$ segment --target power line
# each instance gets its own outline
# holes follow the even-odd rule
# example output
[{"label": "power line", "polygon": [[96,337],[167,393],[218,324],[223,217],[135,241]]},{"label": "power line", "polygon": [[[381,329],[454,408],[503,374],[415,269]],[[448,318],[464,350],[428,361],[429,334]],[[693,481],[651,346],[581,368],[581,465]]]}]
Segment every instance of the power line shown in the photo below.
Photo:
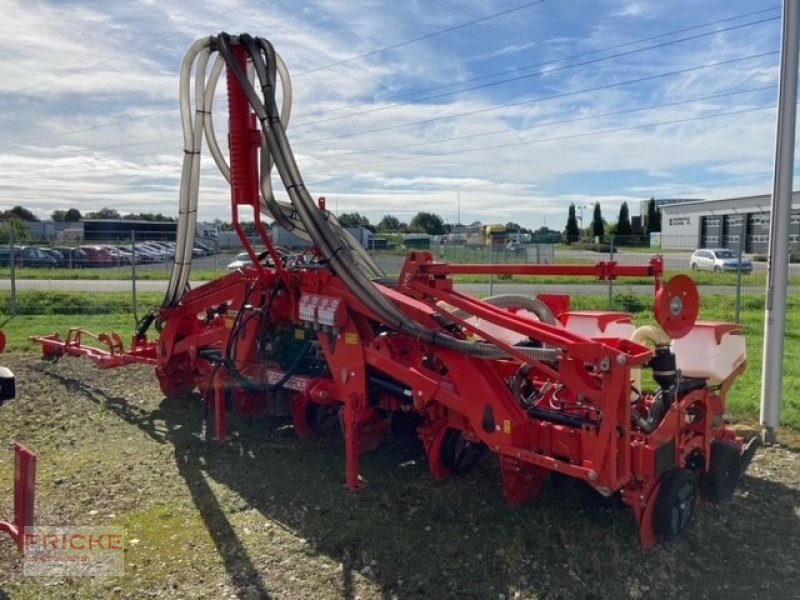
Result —
[{"label": "power line", "polygon": [[[467,149],[460,148],[456,151],[437,154],[419,155],[401,158],[355,163],[347,163],[336,167],[342,169],[399,162],[412,160],[444,157],[454,154],[462,154],[530,145],[548,142],[582,138],[612,133],[616,133],[660,126],[670,125],[709,119],[775,109],[775,105],[774,105],[718,113],[665,121],[646,123],[633,126],[605,129],[588,132],[543,138]],[[313,185],[317,182],[312,182],[307,185]]]},{"label": "power line", "polygon": [[[2,143],[8,145],[23,145],[27,143],[60,137],[104,128],[119,124],[148,119],[164,113],[161,111],[156,111],[136,116],[113,120],[102,124],[56,133],[14,140],[10,140]],[[639,40],[625,43],[599,50],[575,55],[554,61],[559,62],[573,58],[610,50],[628,45],[642,42],[690,30],[736,19],[750,16],[770,11],[779,10],[776,8],[771,8],[742,14],[697,26],[685,28]],[[25,89],[30,89],[41,86],[56,80],[65,78],[77,73],[88,70],[116,59],[137,49],[137,47],[111,58],[80,69],[69,74],[64,75],[48,81]],[[340,137],[348,137],[348,135],[361,135],[361,133],[330,137],[317,140],[313,140],[313,142],[322,141],[327,141],[331,139],[336,139]],[[240,9],[248,5],[253,3],[253,0],[243,3],[233,8],[230,12]],[[296,130],[312,123],[308,122],[293,125],[292,130]],[[537,65],[531,65],[519,68],[519,70],[523,70],[550,63],[541,63]],[[516,8],[519,9],[524,8],[537,3],[529,3]],[[448,84],[435,88],[429,88],[432,90],[458,84]],[[384,130],[378,129],[376,130],[369,130],[362,133],[369,133]],[[772,19],[767,19],[757,22],[761,23]],[[512,11],[517,9],[510,9],[504,12]],[[474,78],[475,81],[483,78]],[[503,106],[515,106],[513,105],[500,105]],[[437,120],[450,117],[442,117]],[[167,141],[165,138],[160,141]],[[496,13],[497,15],[506,13]],[[719,31],[709,33],[719,33]],[[473,113],[463,113],[467,115]],[[473,81],[468,79],[466,82]],[[313,123],[317,123],[320,121],[315,121]],[[173,36],[180,32],[176,32]],[[424,120],[422,123],[428,122]],[[455,115],[456,117],[462,115]]]},{"label": "power line", "polygon": [[661,78],[744,61],[778,54],[778,51],[770,51],[686,68],[644,77],[608,84],[524,100],[515,102],[496,105],[449,115],[401,124],[369,129],[351,133],[347,133],[311,140],[303,143],[310,144],[351,137],[356,137],[367,134],[386,131],[452,119],[509,108],[537,103],[549,100],[557,99],[639,83],[656,80]]},{"label": "power line", "polygon": [[776,84],[747,89],[725,92],[683,100],[622,110],[567,119],[538,123],[529,127],[518,129],[505,128],[479,133],[468,134],[451,137],[399,145],[369,148],[361,150],[341,152],[332,150],[336,157],[364,154],[372,154],[394,150],[425,146],[442,143],[509,133],[521,133],[548,126],[567,124],[629,114],[663,108],[676,106],[757,92],[776,89]]},{"label": "power line", "polygon": [[[452,91],[415,99],[414,103],[451,96],[465,92],[477,90],[532,78],[541,77],[557,72],[598,63],[676,44],[701,38],[720,33],[777,20],[781,17],[774,17],[757,21],[733,26],[720,30],[703,33],[624,52],[550,69],[545,72],[539,72],[522,75]],[[384,111],[405,104],[398,102],[370,109],[303,123],[294,126],[295,130],[317,124]]]},{"label": "power line", "polygon": [[[436,91],[446,88],[480,81],[501,75],[510,74],[550,65],[550,64],[562,62],[643,43],[666,37],[715,25],[730,21],[753,16],[767,12],[779,11],[781,7],[775,7],[737,15],[689,27],[682,28],[635,40],[621,43],[595,50],[583,52],[551,60],[518,67],[513,67],[499,71],[463,80],[411,91],[394,94],[384,97],[383,101],[406,97],[421,93]],[[322,115],[349,109],[352,107],[342,107],[338,109],[319,111],[310,115]],[[358,106],[367,106],[370,104],[362,104]],[[718,30],[710,33],[718,33]]]},{"label": "power line", "polygon": [[312,73],[338,66],[372,56],[444,34],[516,12],[537,5],[542,4],[545,0],[536,0],[506,10],[490,14],[480,18],[432,32],[401,42],[380,48],[361,54],[314,68],[295,75],[295,77],[300,77]]}]

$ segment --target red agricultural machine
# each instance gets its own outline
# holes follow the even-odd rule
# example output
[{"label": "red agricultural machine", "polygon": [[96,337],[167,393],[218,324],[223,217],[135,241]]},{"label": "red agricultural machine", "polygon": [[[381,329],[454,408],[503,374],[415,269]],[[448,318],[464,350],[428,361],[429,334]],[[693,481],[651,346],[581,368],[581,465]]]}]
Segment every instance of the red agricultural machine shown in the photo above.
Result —
[{"label": "red agricultural machine", "polygon": [[[100,346],[85,343],[83,331],[37,338],[46,356],[87,356],[102,368],[137,363],[152,364],[166,397],[188,397],[196,390],[212,409],[216,439],[226,440],[228,410],[253,418],[267,415],[291,417],[298,436],[308,437],[341,428],[344,436],[346,486],[354,491],[366,484],[359,474],[359,454],[374,449],[396,420],[413,421],[436,479],[467,473],[487,451],[498,455],[506,499],[514,506],[535,499],[552,473],[578,480],[604,497],[617,497],[633,509],[644,547],[679,536],[689,525],[698,496],[715,503],[729,500],[755,448],[724,426],[725,397],[733,381],[745,368],[744,343],[739,326],[697,321],[699,298],[693,282],[682,275],[664,283],[662,259],[654,257],[645,265],[526,265],[442,264],[426,251],[410,253],[398,279],[391,282],[368,254],[307,191],[285,133],[291,98],[287,69],[268,41],[253,36],[221,34],[196,41],[185,57],[181,72],[181,106],[185,145],[175,263],[164,304],[140,323],[128,351],[118,335],[102,336]],[[570,311],[570,297],[508,295],[478,299],[459,291],[452,276],[464,274],[585,276],[605,280],[626,277],[653,277],[657,326],[637,329],[627,313]],[[204,135],[216,164],[230,183],[233,224],[253,264],[189,291],[188,287],[198,197],[200,154]],[[211,118],[215,86],[224,68],[228,95],[228,157],[219,149]],[[262,214],[312,242],[312,250],[293,254],[273,245],[262,221]],[[258,253],[240,227],[240,210],[250,211],[265,251]],[[273,165],[281,178],[288,200],[277,200],[270,185]],[[653,390],[642,390],[642,371],[650,370]],[[156,340],[146,334],[152,325],[159,332]],[[190,98],[193,65],[195,98]]]}]

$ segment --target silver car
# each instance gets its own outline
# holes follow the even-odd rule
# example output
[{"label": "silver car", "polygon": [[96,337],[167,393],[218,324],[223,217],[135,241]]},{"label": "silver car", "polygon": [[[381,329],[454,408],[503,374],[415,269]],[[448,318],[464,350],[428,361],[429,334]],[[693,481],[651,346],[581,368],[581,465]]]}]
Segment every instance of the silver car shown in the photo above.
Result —
[{"label": "silver car", "polygon": [[699,249],[694,252],[690,259],[690,268],[693,270],[707,270],[717,272],[735,272],[740,270],[744,273],[750,273],[753,268],[752,262],[744,258],[740,261],[736,253],[728,249],[722,248],[715,249]]}]

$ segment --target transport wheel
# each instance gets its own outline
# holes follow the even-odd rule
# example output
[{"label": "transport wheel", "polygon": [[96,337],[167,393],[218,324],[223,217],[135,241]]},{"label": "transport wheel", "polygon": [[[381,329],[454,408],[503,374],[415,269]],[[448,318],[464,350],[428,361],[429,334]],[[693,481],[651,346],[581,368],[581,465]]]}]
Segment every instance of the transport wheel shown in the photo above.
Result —
[{"label": "transport wheel", "polygon": [[721,270],[719,266],[714,266],[713,271],[716,272],[720,272]]},{"label": "transport wheel", "polygon": [[689,469],[674,469],[664,476],[653,513],[652,522],[654,532],[665,541],[671,541],[683,534],[691,524],[697,497],[697,478],[695,472]]},{"label": "transport wheel", "polygon": [[157,370],[158,379],[161,390],[165,397],[171,399],[185,399],[190,397],[196,387],[193,380],[189,377],[183,378],[165,374],[163,376],[159,375]]},{"label": "transport wheel", "polygon": [[307,423],[315,435],[322,437],[329,436],[341,430],[341,426],[339,416],[339,404],[322,405],[315,402],[310,402],[307,407],[306,412]]},{"label": "transport wheel", "polygon": [[697,267],[698,268],[696,263],[692,263],[691,266],[691,270],[693,271],[697,271]]},{"label": "transport wheel", "polygon": [[726,503],[732,499],[741,473],[741,457],[739,451],[732,445],[719,441],[714,441],[711,445],[711,455],[709,471],[700,475],[700,490],[704,499],[715,504]]},{"label": "transport wheel", "polygon": [[486,451],[486,446],[482,443],[478,442],[474,442],[464,439],[461,431],[449,427],[442,442],[441,455],[442,463],[455,475],[462,475],[467,473],[475,466]]}]

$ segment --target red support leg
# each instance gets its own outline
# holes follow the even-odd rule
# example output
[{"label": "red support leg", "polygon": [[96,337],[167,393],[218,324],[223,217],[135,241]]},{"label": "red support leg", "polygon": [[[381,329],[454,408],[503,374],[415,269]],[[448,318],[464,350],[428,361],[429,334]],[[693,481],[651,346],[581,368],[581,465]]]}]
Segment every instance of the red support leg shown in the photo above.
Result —
[{"label": "red support leg", "polygon": [[25,528],[34,526],[34,512],[36,465],[36,455],[17,442],[15,446],[14,509],[14,523],[0,521],[0,530],[9,533],[14,540],[19,550],[23,551]]},{"label": "red support leg", "polygon": [[511,506],[518,507],[537,498],[548,478],[550,472],[546,469],[525,463],[521,461],[505,456],[501,456],[501,470],[506,500]]},{"label": "red support leg", "polygon": [[345,400],[345,404],[343,412],[346,459],[346,487],[352,491],[356,491],[365,487],[365,482],[360,478],[359,469],[360,460],[359,459],[360,436],[359,427],[359,409],[357,408],[358,400],[351,397]]}]

